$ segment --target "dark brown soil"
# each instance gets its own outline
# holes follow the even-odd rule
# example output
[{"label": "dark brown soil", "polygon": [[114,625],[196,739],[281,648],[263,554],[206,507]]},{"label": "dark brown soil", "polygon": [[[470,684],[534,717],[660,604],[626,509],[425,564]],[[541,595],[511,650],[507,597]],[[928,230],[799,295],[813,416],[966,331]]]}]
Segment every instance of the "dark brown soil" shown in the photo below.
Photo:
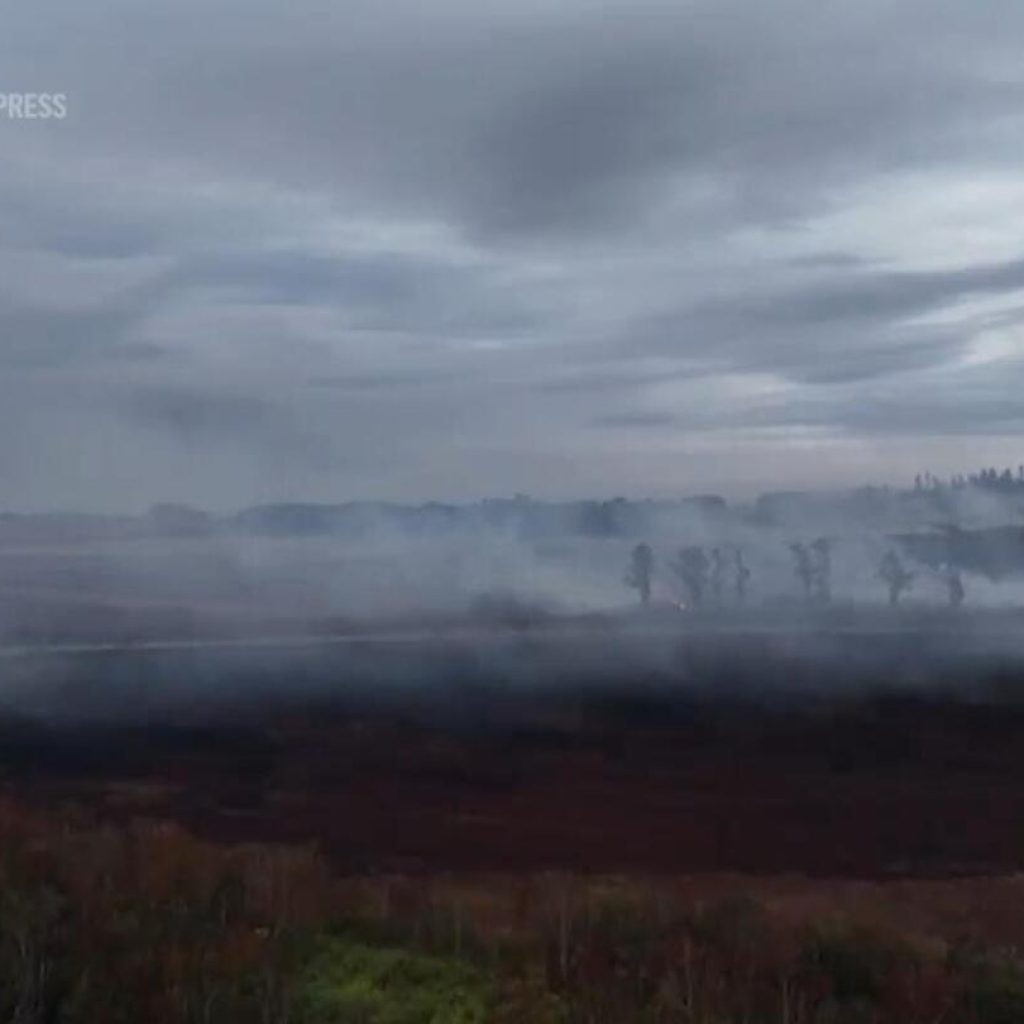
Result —
[{"label": "dark brown soil", "polygon": [[554,696],[451,693],[444,699],[462,705],[456,715],[393,699],[386,707],[269,705],[185,725],[58,726],[9,720],[0,734],[0,770],[18,796],[94,803],[112,816],[173,817],[217,839],[283,840],[316,843],[343,869],[355,871],[531,871],[553,868],[587,872],[668,872],[733,871],[867,877],[972,875],[1015,871],[1024,865],[1024,710],[1013,705],[896,696],[779,704],[763,701],[688,699],[666,694],[579,690]]}]

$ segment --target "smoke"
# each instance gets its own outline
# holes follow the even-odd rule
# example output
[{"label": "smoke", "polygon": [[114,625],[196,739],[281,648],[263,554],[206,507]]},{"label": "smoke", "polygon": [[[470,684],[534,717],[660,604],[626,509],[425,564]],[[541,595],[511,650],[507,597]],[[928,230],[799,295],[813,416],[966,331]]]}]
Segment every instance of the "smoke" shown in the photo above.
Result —
[{"label": "smoke", "polygon": [[[1017,664],[1022,654],[1016,611],[1024,607],[1024,534],[1019,498],[966,488],[942,493],[863,491],[831,495],[774,495],[742,507],[709,498],[678,502],[582,502],[553,506],[521,498],[464,506],[276,506],[214,519],[198,511],[165,506],[144,517],[9,516],[0,519],[0,690],[6,703],[38,712],[165,714],[168,708],[243,701],[283,691],[306,694],[350,688],[384,694],[399,686],[436,694],[455,680],[486,686],[663,684],[721,693],[727,690],[809,692],[817,688],[934,682],[954,671],[979,679],[981,664]],[[898,609],[889,609],[882,567],[891,556],[913,576]],[[638,550],[651,586],[649,602],[638,600]],[[964,607],[951,607],[951,573],[964,584]]]},{"label": "smoke", "polygon": [[215,519],[196,511],[165,506],[137,519],[11,516],[0,519],[0,636],[10,642],[43,638],[112,641],[138,630],[137,639],[162,638],[170,630],[212,636],[275,624],[290,631],[425,618],[467,616],[483,605],[493,610],[502,600],[559,615],[620,611],[636,600],[624,578],[636,574],[636,551],[650,549],[651,604],[701,604],[708,610],[735,608],[739,575],[751,610],[803,604],[872,605],[885,602],[882,562],[896,556],[914,578],[905,600],[923,607],[947,603],[949,570],[961,573],[970,606],[1015,606],[1024,596],[1024,521],[1019,500],[967,488],[938,494],[863,491],[837,495],[773,495],[745,507],[708,499],[675,503],[587,502],[552,506],[522,498],[473,506],[275,506]]}]

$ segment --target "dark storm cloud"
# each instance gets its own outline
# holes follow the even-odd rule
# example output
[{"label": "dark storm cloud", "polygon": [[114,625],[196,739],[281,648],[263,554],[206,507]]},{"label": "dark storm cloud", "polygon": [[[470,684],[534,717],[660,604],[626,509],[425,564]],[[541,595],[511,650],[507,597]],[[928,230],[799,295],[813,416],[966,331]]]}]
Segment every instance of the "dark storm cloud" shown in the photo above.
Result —
[{"label": "dark storm cloud", "polygon": [[[713,71],[689,55],[627,53],[621,58],[614,51],[589,55],[589,64],[553,82],[534,84],[478,132],[472,142],[483,182],[474,189],[478,204],[470,213],[481,228],[500,233],[565,234],[612,222],[620,227],[661,194],[675,162],[686,158],[687,148],[685,105],[700,90],[702,75]],[[637,196],[645,188],[649,196]]]},{"label": "dark storm cloud", "polygon": [[[1014,111],[1021,95],[1014,84],[993,80],[969,59],[976,48],[987,56],[1008,47],[999,34],[1021,18],[1014,10],[966,15],[949,4],[866,4],[856,11],[826,11],[816,4],[786,2],[766,10],[748,2],[703,3],[668,9],[642,4],[390,5],[386,12],[358,0],[325,11],[302,3],[290,5],[185,2],[174,7],[105,0],[84,15],[65,2],[43,19],[14,11],[11,32],[38,47],[9,55],[35,79],[49,73],[75,87],[82,133],[115,134],[127,153],[146,152],[304,183],[317,182],[436,212],[438,206],[478,227],[539,232],[621,215],[633,222],[638,201],[646,210],[665,184],[689,172],[728,174],[738,202],[789,205],[814,182],[824,186],[844,164],[852,174],[882,160],[888,165],[931,150],[961,133],[985,134],[977,115]],[[920,20],[927,12],[930,31],[922,34]],[[955,38],[966,59],[950,50]]]},{"label": "dark storm cloud", "polygon": [[[840,181],[947,156],[951,148],[1000,149],[999,120],[1020,111],[1021,83],[992,74],[986,61],[1012,59],[1012,28],[1024,22],[1018,10],[998,4],[973,13],[951,3],[864,4],[853,10],[789,1],[769,9],[736,0],[680,6],[552,4],[417,7],[398,3],[383,13],[357,1],[323,12],[300,3],[287,11],[269,4],[179,4],[180,14],[107,0],[92,18],[104,18],[109,34],[84,48],[83,60],[93,59],[81,100],[90,116],[128,148],[181,160],[201,160],[223,171],[329,188],[406,213],[442,214],[474,231],[534,235],[632,224],[655,213],[670,186],[715,175],[729,215],[749,218],[798,217]],[[101,63],[115,45],[122,57],[111,76]],[[124,92],[126,68],[134,89]]]},{"label": "dark storm cloud", "polygon": [[[1024,250],[1015,222],[1024,122],[1019,54],[1024,8],[1013,0],[869,0],[861,4],[697,0],[683,4],[558,2],[308,3],[98,0],[90,5],[62,1],[7,10],[0,46],[1,89],[68,91],[70,116],[58,124],[0,123],[0,356],[5,423],[33,422],[8,444],[7,466],[36,466],[61,445],[74,416],[81,465],[118,463],[120,486],[95,484],[110,505],[166,486],[160,462],[184,452],[176,480],[189,501],[240,505],[253,485],[238,463],[290,493],[332,497],[340,487],[323,466],[346,466],[345,491],[385,497],[468,496],[499,490],[620,489],[594,445],[656,446],[659,465],[671,446],[742,426],[774,432],[764,443],[783,451],[788,427],[854,436],[987,436],[1016,430]],[[37,472],[19,482],[31,503],[65,498],[70,488]],[[743,481],[757,455],[750,447],[725,455],[716,477]],[[601,464],[600,477],[568,476],[563,467]],[[39,405],[63,408],[50,432]],[[76,404],[61,406],[73,374]]]}]

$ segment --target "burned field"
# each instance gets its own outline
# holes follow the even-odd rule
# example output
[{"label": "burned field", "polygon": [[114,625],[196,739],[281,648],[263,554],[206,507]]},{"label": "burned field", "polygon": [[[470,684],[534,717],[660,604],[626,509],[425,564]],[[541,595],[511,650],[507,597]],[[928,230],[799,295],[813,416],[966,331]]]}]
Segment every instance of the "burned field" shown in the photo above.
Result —
[{"label": "burned field", "polygon": [[892,620],[860,617],[795,628],[766,622],[590,621],[512,630],[487,626],[440,632],[411,631],[276,644],[15,655],[6,658],[7,698],[0,733],[0,770],[9,792],[36,803],[85,805],[114,820],[170,819],[214,840],[312,843],[344,873],[531,872],[637,873],[737,872],[878,878],[994,874],[1018,871],[1024,858],[1024,686],[1009,620]]},{"label": "burned field", "polygon": [[[949,607],[922,600],[889,609],[845,593],[826,605],[784,593],[773,601],[689,610],[659,591],[639,607],[565,613],[505,590],[462,604],[410,608],[402,571],[349,573],[398,598],[385,614],[355,616],[331,598],[338,565],[288,553],[265,570],[219,563],[206,545],[125,555],[11,557],[0,635],[0,969],[0,1017],[31,1003],[50,1020],[109,1020],[109,991],[124,993],[125,1019],[182,1022],[215,1005],[217,1020],[554,1022],[749,1021],[1007,1024],[1024,1019],[1020,868],[1024,857],[1024,715],[1020,614],[1012,605]],[[447,563],[441,558],[421,566],[425,582]]]}]

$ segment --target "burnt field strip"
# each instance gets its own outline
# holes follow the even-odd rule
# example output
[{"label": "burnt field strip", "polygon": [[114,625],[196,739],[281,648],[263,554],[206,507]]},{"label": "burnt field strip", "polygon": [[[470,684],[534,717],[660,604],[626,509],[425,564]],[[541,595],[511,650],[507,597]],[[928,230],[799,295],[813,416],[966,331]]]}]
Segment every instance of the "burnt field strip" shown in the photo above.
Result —
[{"label": "burnt field strip", "polygon": [[49,802],[83,802],[114,818],[173,818],[215,838],[317,843],[340,868],[351,871],[513,870],[790,872],[867,877],[961,875],[1015,871],[1024,861],[1024,676],[1014,653],[1015,635],[1002,620],[997,628],[856,624],[823,628],[662,626],[436,632],[222,645],[154,645],[133,649],[15,651],[2,662],[3,714],[0,724],[0,770],[10,790]]}]

